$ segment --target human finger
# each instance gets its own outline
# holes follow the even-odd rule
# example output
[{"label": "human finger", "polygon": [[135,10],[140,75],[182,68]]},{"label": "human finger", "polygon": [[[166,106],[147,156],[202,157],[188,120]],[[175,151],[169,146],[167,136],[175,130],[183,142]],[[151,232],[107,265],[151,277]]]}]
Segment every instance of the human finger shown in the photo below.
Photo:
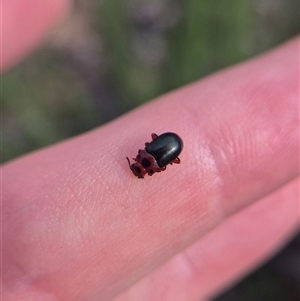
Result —
[{"label": "human finger", "polygon": [[1,41],[2,45],[1,50],[1,72],[4,72],[18,63],[26,56],[36,48],[46,33],[51,28],[68,13],[71,4],[71,0],[52,0],[48,1],[32,0],[10,0],[1,2],[2,16],[1,24],[2,28],[1,35]]},{"label": "human finger", "polygon": [[[5,260],[4,277],[7,289],[10,283],[23,283],[13,294],[31,294],[36,290],[63,300],[84,300],[94,299],[108,300],[200,238],[224,219],[291,180],[298,175],[298,119],[297,108],[298,86],[298,41],[292,41],[272,52],[246,63],[221,72],[189,86],[164,96],[94,131],[14,161],[3,168],[3,222],[5,247],[2,254]],[[163,173],[141,180],[134,177],[128,167],[125,157],[135,155],[148,133],[155,132],[159,134],[166,131],[175,131],[183,138],[185,145],[181,158],[181,165],[170,167]]]},{"label": "human finger", "polygon": [[177,300],[196,301],[204,299],[208,300],[235,283],[283,247],[286,242],[297,230],[299,223],[299,178],[298,178],[250,206],[231,216],[195,243],[175,256],[166,263],[139,281],[112,301],[152,301],[159,300],[170,301]]}]

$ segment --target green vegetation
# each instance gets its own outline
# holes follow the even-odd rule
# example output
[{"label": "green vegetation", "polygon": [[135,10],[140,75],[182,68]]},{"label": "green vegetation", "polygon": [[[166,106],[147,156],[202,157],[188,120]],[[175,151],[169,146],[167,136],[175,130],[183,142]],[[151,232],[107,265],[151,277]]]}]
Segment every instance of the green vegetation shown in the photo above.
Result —
[{"label": "green vegetation", "polygon": [[[7,161],[28,152],[89,130],[161,94],[200,78],[214,71],[243,60],[263,51],[298,33],[298,0],[255,1],[243,0],[220,1],[203,0],[173,1],[169,0],[159,1],[95,1],[87,4],[77,0],[73,14],[60,28],[68,38],[62,38],[58,44],[55,35],[28,59],[2,77],[2,162]],[[85,28],[84,34],[79,30]],[[72,22],[72,26],[68,26],[68,22]]]}]

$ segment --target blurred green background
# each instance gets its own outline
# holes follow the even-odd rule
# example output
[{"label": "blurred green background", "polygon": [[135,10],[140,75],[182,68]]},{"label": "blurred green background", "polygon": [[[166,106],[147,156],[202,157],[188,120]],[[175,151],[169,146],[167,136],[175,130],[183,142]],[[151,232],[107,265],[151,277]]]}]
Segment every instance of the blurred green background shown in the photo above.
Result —
[{"label": "blurred green background", "polygon": [[[299,32],[299,0],[162,0],[135,0],[121,1],[97,0],[91,1],[79,0],[75,2],[72,15],[54,30],[39,49],[22,63],[2,76],[2,163],[28,152],[94,128],[151,99],[173,89],[189,83],[217,70],[254,56],[286,40]],[[290,287],[285,280],[269,277],[265,271],[262,280],[252,276],[246,280],[246,288],[237,290],[239,295],[223,295],[221,300],[300,300],[298,285]],[[270,293],[264,284],[269,282],[276,294]],[[260,296],[248,294],[254,284],[253,292],[261,292]]]},{"label": "blurred green background", "polygon": [[2,77],[2,163],[33,150],[53,143],[96,127],[137,106],[161,94],[202,77],[214,71],[258,54],[298,33],[299,29],[299,14],[298,0],[188,0],[184,1],[174,0],[141,0],[119,1],[97,0],[91,1],[79,0],[75,2],[72,15],[49,35],[42,47],[30,57]]}]

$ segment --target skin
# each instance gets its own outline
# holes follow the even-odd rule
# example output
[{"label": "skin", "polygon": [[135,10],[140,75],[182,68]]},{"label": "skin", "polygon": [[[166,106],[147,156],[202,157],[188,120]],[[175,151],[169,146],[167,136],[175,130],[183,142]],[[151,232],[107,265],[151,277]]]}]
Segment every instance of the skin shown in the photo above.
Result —
[{"label": "skin", "polygon": [[[112,300],[117,301],[134,300],[207,300],[236,281],[263,262],[285,245],[297,229],[299,214],[298,100],[299,86],[298,51],[299,39],[294,39],[276,49],[256,58],[218,73],[161,97],[93,131],[28,155],[2,166],[2,288],[3,300],[53,301]],[[2,58],[2,70],[7,70],[18,62],[38,44],[43,34],[68,12],[69,1],[46,1],[32,9],[38,0],[16,0],[3,2],[3,35],[6,41]],[[167,131],[177,132],[183,139],[185,147],[180,157],[181,164],[172,166],[163,173],[141,180],[133,176],[125,157],[134,156],[152,132],[161,133]],[[31,39],[22,39],[25,30]],[[24,22],[13,22],[16,15]],[[45,16],[34,20],[33,15]]]}]

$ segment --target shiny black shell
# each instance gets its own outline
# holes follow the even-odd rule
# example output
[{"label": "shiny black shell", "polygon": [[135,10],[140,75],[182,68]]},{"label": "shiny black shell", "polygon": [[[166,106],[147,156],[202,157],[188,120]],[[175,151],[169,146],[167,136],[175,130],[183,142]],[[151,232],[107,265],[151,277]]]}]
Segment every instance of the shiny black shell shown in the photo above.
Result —
[{"label": "shiny black shell", "polygon": [[178,157],[181,152],[183,148],[183,142],[181,138],[176,134],[174,133],[168,132],[159,136],[151,142],[146,146],[145,150],[154,157],[158,165],[161,167],[165,166],[172,162],[176,157]]}]

